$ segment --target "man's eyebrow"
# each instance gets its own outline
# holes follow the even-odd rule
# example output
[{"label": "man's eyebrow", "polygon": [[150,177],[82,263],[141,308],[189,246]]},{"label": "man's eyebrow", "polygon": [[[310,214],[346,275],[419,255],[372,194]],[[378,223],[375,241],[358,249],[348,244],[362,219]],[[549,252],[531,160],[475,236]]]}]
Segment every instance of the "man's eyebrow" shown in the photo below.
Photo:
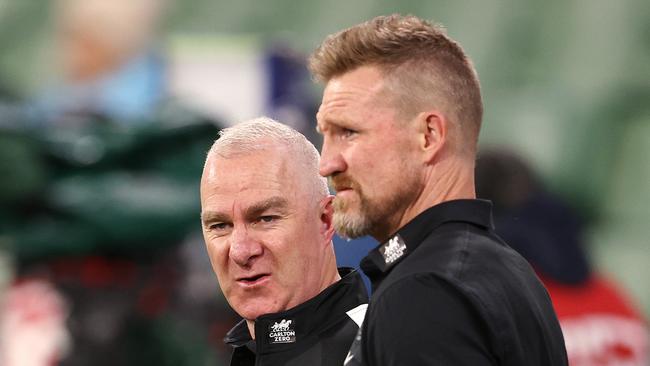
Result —
[{"label": "man's eyebrow", "polygon": [[274,196],[258,202],[257,202],[246,208],[245,212],[247,217],[253,217],[253,218],[270,209],[284,209],[288,206],[288,202],[286,198],[278,196]]},{"label": "man's eyebrow", "polygon": [[347,119],[342,119],[337,117],[333,118],[331,115],[329,118],[320,120],[317,121],[315,129],[319,134],[323,134],[323,131],[331,129],[342,128],[346,128],[350,126],[355,126],[352,128],[359,128],[353,122]]},{"label": "man's eyebrow", "polygon": [[[288,207],[288,201],[286,198],[278,196],[274,196],[255,203],[245,209],[245,216],[249,218],[253,218],[272,208],[281,210]],[[226,213],[215,211],[201,211],[201,221],[205,223],[212,222],[231,222],[232,218]]]},{"label": "man's eyebrow", "polygon": [[231,218],[226,214],[220,212],[214,211],[204,211],[202,212],[201,213],[201,221],[205,223],[208,222],[228,222]]}]

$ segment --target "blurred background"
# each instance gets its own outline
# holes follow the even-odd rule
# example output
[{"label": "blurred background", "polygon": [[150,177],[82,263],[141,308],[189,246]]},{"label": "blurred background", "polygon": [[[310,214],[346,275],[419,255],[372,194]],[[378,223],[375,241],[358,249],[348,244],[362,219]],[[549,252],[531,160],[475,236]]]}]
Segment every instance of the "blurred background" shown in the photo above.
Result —
[{"label": "blurred background", "polygon": [[[395,2],[374,0],[313,2],[274,1],[141,0],[0,0],[0,310],[0,365],[226,365],[229,353],[220,340],[237,319],[221,295],[200,236],[198,183],[205,154],[220,128],[264,113],[293,126],[320,145],[313,123],[322,88],[310,80],[304,59],[326,35],[383,13],[410,13],[442,23],[473,59],[482,83],[485,111],[478,168],[479,196],[495,200],[498,231],[531,262],[548,287],[561,319],[573,365],[647,365],[647,318],[650,313],[650,41],[650,2],[642,0],[515,1],[503,0],[458,2],[414,0]],[[337,238],[335,242],[339,263],[354,266],[374,243],[369,238],[347,243]]]}]

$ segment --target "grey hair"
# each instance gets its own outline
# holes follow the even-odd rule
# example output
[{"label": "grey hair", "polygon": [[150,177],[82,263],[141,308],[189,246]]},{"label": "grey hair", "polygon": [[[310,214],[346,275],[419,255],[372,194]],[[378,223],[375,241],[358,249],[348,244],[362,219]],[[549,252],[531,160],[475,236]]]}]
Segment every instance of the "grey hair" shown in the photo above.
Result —
[{"label": "grey hair", "polygon": [[318,151],[312,143],[301,133],[286,125],[278,122],[268,117],[263,116],[235,124],[234,126],[223,129],[219,132],[219,137],[214,143],[207,155],[215,154],[226,159],[232,158],[238,155],[261,151],[268,147],[269,143],[284,146],[294,153],[293,160],[302,164],[303,171],[312,182],[317,193],[321,196],[326,196],[329,192],[326,178],[319,176],[319,164],[320,156]]}]

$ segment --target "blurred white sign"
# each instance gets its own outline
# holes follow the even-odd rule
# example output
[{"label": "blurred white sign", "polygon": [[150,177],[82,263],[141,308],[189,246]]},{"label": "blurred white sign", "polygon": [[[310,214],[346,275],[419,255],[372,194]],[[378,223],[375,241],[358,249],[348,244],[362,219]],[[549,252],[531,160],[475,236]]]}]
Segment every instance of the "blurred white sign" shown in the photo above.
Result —
[{"label": "blurred white sign", "polygon": [[268,85],[264,70],[262,48],[255,38],[242,36],[222,37],[203,35],[195,36],[176,36],[170,39],[169,51],[171,67],[170,88],[172,94],[186,104],[206,113],[223,123],[229,125],[264,114]]}]

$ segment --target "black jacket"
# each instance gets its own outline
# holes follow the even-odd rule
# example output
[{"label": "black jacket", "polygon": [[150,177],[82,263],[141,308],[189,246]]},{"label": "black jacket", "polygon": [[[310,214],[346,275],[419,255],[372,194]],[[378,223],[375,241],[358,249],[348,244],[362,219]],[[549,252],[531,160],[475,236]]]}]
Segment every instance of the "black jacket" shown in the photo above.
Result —
[{"label": "black jacket", "polygon": [[344,365],[433,365],[454,366],[458,365],[557,366],[567,365],[567,357],[562,333],[547,292],[526,261],[493,233],[490,201],[458,200],[439,204],[423,212],[402,228],[387,242],[377,247],[361,262],[362,269],[371,279],[374,291],[363,326],[351,349],[351,356]]},{"label": "black jacket", "polygon": [[315,297],[296,307],[282,312],[260,316],[255,322],[256,341],[252,340],[245,321],[240,322],[226,335],[225,342],[234,347],[230,365],[235,366],[251,366],[276,365],[297,366],[342,365],[354,337],[363,319],[368,301],[366,289],[359,273],[349,268],[340,268],[339,272],[342,279],[324,290]]}]

